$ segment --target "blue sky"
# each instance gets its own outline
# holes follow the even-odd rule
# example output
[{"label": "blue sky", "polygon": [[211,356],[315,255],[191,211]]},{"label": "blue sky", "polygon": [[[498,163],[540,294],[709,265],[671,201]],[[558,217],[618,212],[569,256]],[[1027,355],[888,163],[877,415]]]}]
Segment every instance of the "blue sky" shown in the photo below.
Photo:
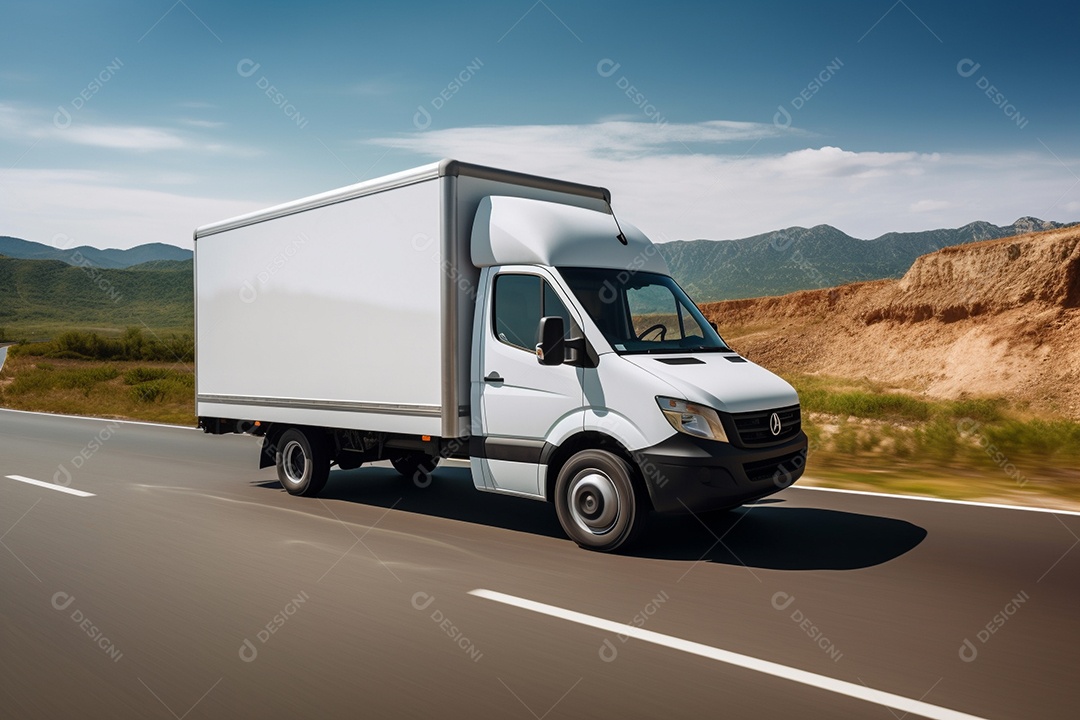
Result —
[{"label": "blue sky", "polygon": [[979,219],[1005,224],[1024,214],[1063,221],[1080,219],[1080,49],[1067,35],[1080,21],[1077,4],[882,2],[667,3],[532,1],[441,3],[278,3],[147,0],[140,2],[4,2],[0,38],[0,232],[46,243],[125,247],[156,240],[188,247],[197,225],[449,156],[610,187],[616,209],[657,240],[740,237],[793,225],[831,224],[858,237],[963,224]]}]

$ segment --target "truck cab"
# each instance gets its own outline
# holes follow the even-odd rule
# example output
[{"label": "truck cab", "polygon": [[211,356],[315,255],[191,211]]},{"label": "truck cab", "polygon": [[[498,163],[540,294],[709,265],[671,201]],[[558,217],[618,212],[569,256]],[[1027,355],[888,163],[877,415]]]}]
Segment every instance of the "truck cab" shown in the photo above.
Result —
[{"label": "truck cab", "polygon": [[471,256],[480,269],[474,326],[470,402],[474,411],[470,460],[477,488],[553,501],[564,529],[579,545],[605,551],[633,539],[649,510],[689,513],[730,508],[781,490],[802,475],[808,441],[801,429],[798,396],[788,383],[734,352],[673,279],[657,248],[636,228],[602,212],[530,199],[488,196],[480,203],[472,229]]}]

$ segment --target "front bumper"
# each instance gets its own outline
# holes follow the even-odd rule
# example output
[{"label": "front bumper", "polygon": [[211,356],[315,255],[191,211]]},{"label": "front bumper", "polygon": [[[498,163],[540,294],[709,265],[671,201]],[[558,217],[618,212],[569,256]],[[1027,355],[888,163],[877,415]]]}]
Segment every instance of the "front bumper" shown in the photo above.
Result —
[{"label": "front bumper", "polygon": [[808,443],[805,433],[800,431],[797,436],[784,443],[766,448],[747,449],[720,442],[706,440],[679,433],[654,446],[632,453],[644,477],[654,509],[659,512],[703,512],[733,507],[777,492],[793,484],[804,473]]}]

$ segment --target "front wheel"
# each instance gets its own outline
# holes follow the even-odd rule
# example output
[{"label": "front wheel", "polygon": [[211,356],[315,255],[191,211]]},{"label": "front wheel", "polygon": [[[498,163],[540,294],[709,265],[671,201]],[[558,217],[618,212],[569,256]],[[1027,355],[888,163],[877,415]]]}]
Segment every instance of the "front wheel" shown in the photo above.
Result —
[{"label": "front wheel", "polygon": [[604,552],[611,552],[631,542],[642,529],[649,506],[634,481],[633,469],[626,461],[614,454],[603,450],[584,450],[571,457],[560,471],[555,487],[555,501],[558,518],[565,532],[581,547]]},{"label": "front wheel", "polygon": [[310,497],[317,496],[326,484],[330,468],[330,456],[325,436],[317,431],[292,428],[284,431],[276,443],[276,463],[279,482],[290,494]]}]

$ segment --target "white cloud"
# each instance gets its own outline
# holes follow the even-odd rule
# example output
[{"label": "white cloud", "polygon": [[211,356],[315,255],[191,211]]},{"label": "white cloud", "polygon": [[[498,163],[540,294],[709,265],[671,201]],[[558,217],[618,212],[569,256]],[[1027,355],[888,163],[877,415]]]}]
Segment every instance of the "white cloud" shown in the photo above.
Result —
[{"label": "white cloud", "polygon": [[175,133],[157,128],[130,126],[98,126],[74,124],[60,132],[51,133],[53,138],[77,144],[105,148],[143,151],[184,149],[187,143]]},{"label": "white cloud", "polygon": [[[248,157],[260,154],[257,149],[206,140],[196,135],[168,128],[131,125],[112,125],[95,123],[88,118],[78,116],[63,108],[54,115],[30,110],[10,104],[0,103],[0,138],[25,141],[54,141],[113,150],[145,152],[162,151],[188,151]],[[181,122],[202,128],[212,128],[220,124],[197,120]]]},{"label": "white cloud", "polygon": [[930,212],[947,209],[952,206],[950,202],[941,200],[923,199],[913,203],[910,207],[910,211],[917,213]]},{"label": "white cloud", "polygon": [[256,210],[268,203],[190,196],[129,186],[135,183],[106,173],[76,170],[42,170],[0,169],[0,195],[3,199],[4,234],[49,244],[57,234],[69,237],[71,245],[124,248],[150,242],[162,242],[188,248],[192,248],[192,232],[198,226]]},{"label": "white cloud", "polygon": [[1048,153],[961,154],[901,152],[854,152],[835,147],[806,148],[783,154],[746,154],[753,144],[760,153],[762,140],[799,137],[790,131],[759,123],[714,122],[660,125],[647,122],[608,121],[582,125],[470,127],[428,131],[371,139],[367,143],[409,151],[425,158],[448,157],[609,187],[615,209],[657,240],[738,238],[795,225],[831,224],[857,237],[872,238],[887,232],[957,227],[979,219],[1005,225],[1026,214],[1057,220],[1074,220],[1080,186],[1068,190],[1075,179]]},{"label": "white cloud", "polygon": [[215,128],[225,126],[224,122],[198,119],[182,118],[178,121],[185,125],[202,128]]},{"label": "white cloud", "polygon": [[493,155],[520,157],[524,152],[535,151],[556,159],[572,161],[586,157],[600,159],[614,155],[625,158],[660,152],[688,153],[698,144],[714,145],[750,141],[795,134],[795,131],[781,129],[769,124],[741,122],[713,121],[691,124],[648,123],[619,120],[583,125],[544,125],[473,127],[431,131],[376,138],[367,142],[387,147],[429,154],[436,148],[452,147],[463,156]]}]

